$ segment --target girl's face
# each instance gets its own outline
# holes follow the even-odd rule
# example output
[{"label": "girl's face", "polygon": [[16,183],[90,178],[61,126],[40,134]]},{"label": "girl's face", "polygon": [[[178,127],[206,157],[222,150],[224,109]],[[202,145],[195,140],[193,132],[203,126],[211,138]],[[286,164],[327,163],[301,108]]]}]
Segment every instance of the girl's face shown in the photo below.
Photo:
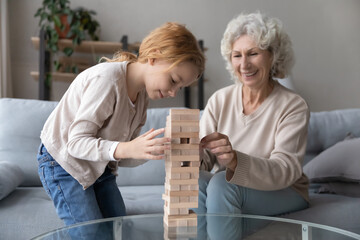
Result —
[{"label": "girl's face", "polygon": [[175,97],[177,93],[182,87],[186,87],[190,85],[194,82],[199,78],[199,72],[197,68],[193,63],[189,62],[185,62],[181,63],[169,70],[168,69],[172,64],[164,60],[150,59],[148,62],[148,72],[146,73],[145,82],[146,90],[148,94],[150,99],[160,99],[170,97]]},{"label": "girl's face", "polygon": [[250,36],[246,35],[242,35],[234,42],[231,55],[231,60],[233,68],[240,81],[246,86],[252,88],[260,88],[264,86],[268,83],[270,71],[272,63],[272,56],[269,51],[260,49],[255,42]]}]

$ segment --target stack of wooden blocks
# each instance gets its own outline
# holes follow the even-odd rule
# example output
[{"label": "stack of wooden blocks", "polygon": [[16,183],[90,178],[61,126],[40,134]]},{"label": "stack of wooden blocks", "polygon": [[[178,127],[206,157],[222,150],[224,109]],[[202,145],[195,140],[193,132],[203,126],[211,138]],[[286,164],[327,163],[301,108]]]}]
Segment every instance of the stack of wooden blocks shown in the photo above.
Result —
[{"label": "stack of wooden blocks", "polygon": [[162,195],[165,202],[164,207],[164,239],[170,239],[179,237],[179,233],[183,237],[187,236],[191,238],[196,235],[197,215],[190,210],[190,208],[198,208],[198,202],[199,187],[198,183],[200,161],[199,152],[199,115],[200,111],[197,109],[170,109],[170,113],[167,117],[165,133],[165,137],[171,138],[171,144],[170,149],[165,151],[165,167],[166,171],[165,188],[165,194]]}]

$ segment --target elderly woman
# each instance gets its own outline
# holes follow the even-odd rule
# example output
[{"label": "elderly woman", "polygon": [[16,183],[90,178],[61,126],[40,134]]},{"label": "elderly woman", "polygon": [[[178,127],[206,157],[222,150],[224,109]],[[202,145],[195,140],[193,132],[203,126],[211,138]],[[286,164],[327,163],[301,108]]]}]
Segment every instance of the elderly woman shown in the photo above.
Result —
[{"label": "elderly woman", "polygon": [[204,149],[201,170],[216,171],[215,175],[205,171],[200,171],[199,207],[195,212],[202,213],[236,213],[266,215],[277,215],[303,209],[308,207],[308,180],[302,170],[302,161],[305,153],[309,112],[306,102],[297,94],[279,84],[274,78],[287,76],[293,64],[293,53],[290,39],[283,29],[280,21],[274,18],[268,18],[259,13],[242,14],[229,22],[221,42],[221,52],[227,64],[227,68],[234,79],[235,84],[219,90],[210,98],[201,118],[200,127],[201,145]]}]

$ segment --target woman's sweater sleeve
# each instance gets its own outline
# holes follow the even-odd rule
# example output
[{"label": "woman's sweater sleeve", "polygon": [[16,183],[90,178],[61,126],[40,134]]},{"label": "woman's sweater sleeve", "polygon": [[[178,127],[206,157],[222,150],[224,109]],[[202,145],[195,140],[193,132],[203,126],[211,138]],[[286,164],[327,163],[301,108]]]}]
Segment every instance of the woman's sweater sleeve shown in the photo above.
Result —
[{"label": "woman's sweater sleeve", "polygon": [[285,188],[290,186],[302,176],[302,161],[306,150],[307,130],[309,115],[307,105],[302,102],[296,106],[293,106],[293,110],[286,114],[276,127],[275,140],[275,146],[271,153],[270,157],[266,159],[253,156],[237,151],[237,166],[234,172],[227,169],[226,174],[226,179],[231,183],[260,190],[276,190]]}]

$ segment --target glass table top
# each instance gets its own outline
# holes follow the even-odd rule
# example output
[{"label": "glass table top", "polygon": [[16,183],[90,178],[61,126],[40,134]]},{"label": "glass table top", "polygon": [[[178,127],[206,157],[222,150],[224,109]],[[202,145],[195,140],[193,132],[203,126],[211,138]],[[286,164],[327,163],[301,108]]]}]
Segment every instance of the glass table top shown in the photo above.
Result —
[{"label": "glass table top", "polygon": [[312,240],[341,240],[360,239],[360,235],[351,232],[328,226],[289,219],[239,214],[237,215],[217,215],[207,214],[205,215],[197,214],[197,225],[185,227],[181,226],[173,227],[168,227],[164,222],[162,214],[150,214],[148,215],[138,215],[105,219],[92,221],[58,229],[41,235],[33,239],[40,240],[89,239],[90,240],[94,239],[109,240],[113,239],[118,240],[143,240],[147,239],[151,240],[166,239],[206,239],[219,240],[248,239],[287,240],[291,239]]}]

